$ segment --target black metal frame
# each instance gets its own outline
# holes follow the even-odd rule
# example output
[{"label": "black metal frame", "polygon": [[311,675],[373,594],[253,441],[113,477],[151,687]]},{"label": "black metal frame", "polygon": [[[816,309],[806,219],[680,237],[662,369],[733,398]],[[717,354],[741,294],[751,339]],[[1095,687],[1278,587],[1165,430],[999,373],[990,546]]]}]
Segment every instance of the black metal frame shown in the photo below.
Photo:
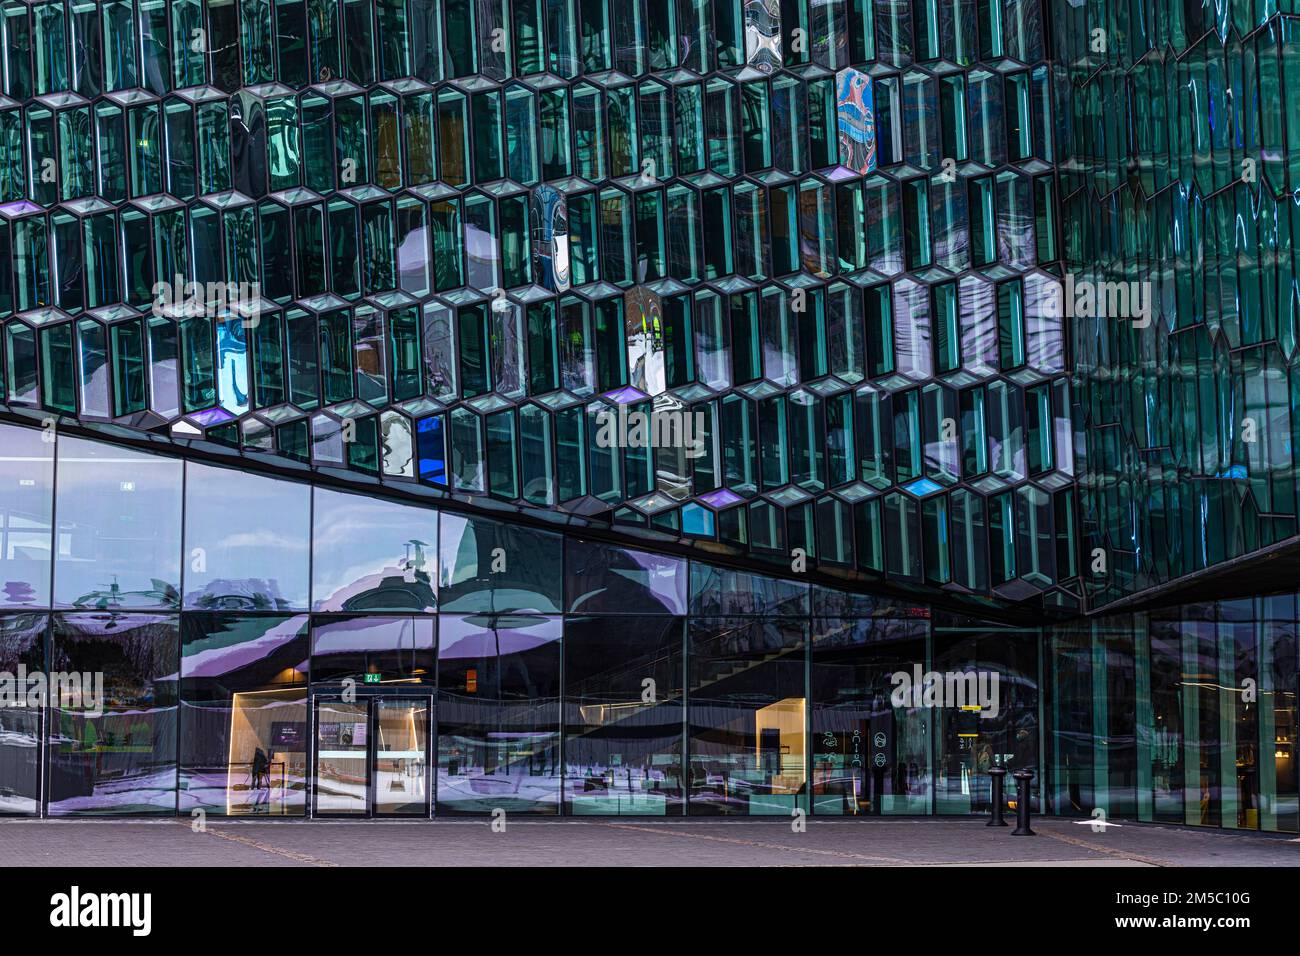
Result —
[{"label": "black metal frame", "polygon": [[[355,699],[344,701],[345,690],[342,686],[326,685],[310,688],[307,697],[309,732],[307,755],[309,791],[307,818],[313,819],[431,819],[434,813],[436,776],[432,762],[436,725],[435,690],[425,685],[397,684],[393,685],[357,685]],[[376,810],[376,776],[378,716],[376,702],[383,700],[425,701],[429,715],[424,744],[425,752],[426,811],[423,815],[382,813]],[[363,814],[321,812],[318,808],[318,706],[325,702],[361,705],[366,708],[367,740],[364,758],[366,763],[366,791],[365,810]]]}]

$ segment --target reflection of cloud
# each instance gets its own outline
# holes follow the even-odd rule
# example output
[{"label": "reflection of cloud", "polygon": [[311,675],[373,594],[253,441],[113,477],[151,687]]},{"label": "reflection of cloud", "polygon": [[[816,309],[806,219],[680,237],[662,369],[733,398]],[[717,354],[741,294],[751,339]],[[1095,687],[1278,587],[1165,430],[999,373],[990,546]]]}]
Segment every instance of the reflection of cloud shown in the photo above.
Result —
[{"label": "reflection of cloud", "polygon": [[343,589],[371,575],[404,576],[398,564],[408,557],[406,544],[414,538],[426,543],[425,553],[426,569],[431,571],[435,560],[434,544],[437,540],[437,513],[431,510],[361,498],[354,495],[318,491],[314,540],[314,575],[313,600],[317,602],[328,599]]},{"label": "reflection of cloud", "polygon": [[393,617],[378,617],[330,622],[318,626],[314,633],[312,654],[414,650],[432,650],[434,646],[432,618]]},{"label": "reflection of cloud", "polygon": [[420,273],[424,267],[427,238],[425,229],[421,227],[412,230],[408,233],[398,248],[397,255],[399,270],[402,274]]},{"label": "reflection of cloud", "polygon": [[225,548],[261,548],[304,551],[308,548],[306,538],[293,538],[267,530],[262,531],[246,532],[233,534],[218,541],[218,546]]},{"label": "reflection of cloud", "polygon": [[370,554],[383,554],[390,557],[403,555],[405,541],[415,538],[431,543],[436,541],[437,512],[430,510],[385,503],[348,504],[345,511],[324,495],[317,498],[317,514],[314,538],[318,545],[346,546],[355,552],[360,547],[379,544],[367,549]]}]

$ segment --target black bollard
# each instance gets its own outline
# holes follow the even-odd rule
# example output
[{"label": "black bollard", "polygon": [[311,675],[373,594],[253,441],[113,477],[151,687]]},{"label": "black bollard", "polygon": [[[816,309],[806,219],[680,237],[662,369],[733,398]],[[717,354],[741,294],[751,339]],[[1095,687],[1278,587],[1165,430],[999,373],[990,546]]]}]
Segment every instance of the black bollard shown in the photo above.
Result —
[{"label": "black bollard", "polygon": [[1000,767],[993,767],[988,772],[992,782],[992,794],[991,817],[985,826],[994,827],[1005,827],[1009,825],[1004,818],[1004,779],[1007,773],[1007,769]]},{"label": "black bollard", "polygon": [[1037,834],[1030,827],[1029,785],[1034,774],[1031,770],[1019,770],[1012,774],[1017,784],[1017,826],[1012,835],[1032,836]]}]

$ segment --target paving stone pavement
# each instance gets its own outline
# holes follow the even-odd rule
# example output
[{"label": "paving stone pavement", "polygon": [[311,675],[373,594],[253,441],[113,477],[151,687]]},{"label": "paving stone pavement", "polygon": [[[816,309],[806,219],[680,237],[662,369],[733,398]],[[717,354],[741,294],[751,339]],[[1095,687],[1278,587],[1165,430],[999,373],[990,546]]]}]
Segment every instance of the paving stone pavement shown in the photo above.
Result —
[{"label": "paving stone pavement", "polygon": [[1009,829],[988,828],[978,819],[807,820],[805,832],[795,832],[785,820],[664,820],[623,818],[598,820],[507,820],[505,832],[493,832],[490,819],[428,822],[209,821],[206,832],[193,832],[189,819],[164,821],[14,820],[0,822],[0,859],[17,866],[195,866],[210,867],[411,865],[416,866],[992,866],[1300,866],[1300,842],[1295,837],[1123,823],[1095,833],[1089,824],[1059,819],[1035,819],[1036,838],[1012,837]]}]

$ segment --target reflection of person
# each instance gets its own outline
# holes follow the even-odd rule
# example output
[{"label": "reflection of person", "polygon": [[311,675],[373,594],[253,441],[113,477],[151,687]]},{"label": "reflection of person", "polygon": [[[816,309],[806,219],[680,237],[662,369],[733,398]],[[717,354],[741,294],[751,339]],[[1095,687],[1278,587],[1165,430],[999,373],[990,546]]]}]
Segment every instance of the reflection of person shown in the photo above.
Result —
[{"label": "reflection of person", "polygon": [[1017,731],[1014,748],[1013,769],[1021,769],[1036,770],[1037,756],[1036,741],[1033,734],[1027,728],[1022,728]]}]

